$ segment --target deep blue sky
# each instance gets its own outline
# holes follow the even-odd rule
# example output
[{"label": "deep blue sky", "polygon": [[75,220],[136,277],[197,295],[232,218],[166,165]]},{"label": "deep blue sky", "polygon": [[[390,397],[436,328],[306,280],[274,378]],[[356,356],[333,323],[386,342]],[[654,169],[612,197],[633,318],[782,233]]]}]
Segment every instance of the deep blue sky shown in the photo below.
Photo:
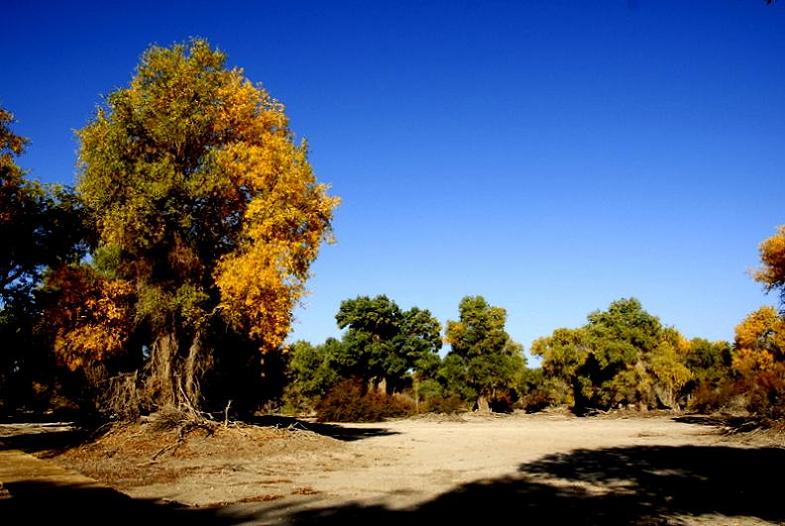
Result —
[{"label": "deep blue sky", "polygon": [[429,307],[442,321],[456,318],[460,297],[476,293],[509,310],[509,332],[525,345],[558,327],[582,325],[586,314],[620,297],[637,296],[648,310],[691,337],[730,338],[739,319],[761,304],[774,302],[745,273],[757,264],[757,244],[784,222],[785,124],[785,2],[768,8],[759,0],[643,0],[495,2],[172,2],[162,7],[153,2],[40,2],[4,0],[0,28],[0,103],[17,114],[16,130],[33,141],[20,163],[41,180],[73,183],[76,142],[72,131],[88,122],[101,95],[128,83],[141,52],[151,43],[166,45],[201,35],[228,53],[231,62],[285,103],[296,134],[309,138],[316,174],[344,199],[334,221],[338,244],[325,247],[313,268],[312,293],[298,316],[293,337],[318,341],[337,333],[333,317],[342,298],[386,293],[403,307]]}]

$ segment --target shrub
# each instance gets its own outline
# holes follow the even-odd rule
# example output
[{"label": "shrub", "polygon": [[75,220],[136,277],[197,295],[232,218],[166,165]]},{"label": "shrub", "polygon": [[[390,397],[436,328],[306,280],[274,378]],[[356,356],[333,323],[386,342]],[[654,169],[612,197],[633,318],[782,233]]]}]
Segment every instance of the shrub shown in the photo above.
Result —
[{"label": "shrub", "polygon": [[321,421],[344,422],[376,422],[388,418],[408,416],[414,413],[414,405],[408,397],[397,395],[390,395],[374,391],[366,391],[364,383],[360,380],[350,379],[339,383],[321,400],[316,405],[317,420]]},{"label": "shrub", "polygon": [[420,400],[426,403],[433,399],[442,397],[444,395],[444,391],[440,383],[434,379],[426,379],[416,385],[416,393]]},{"label": "shrub", "polygon": [[552,398],[549,392],[544,389],[535,389],[522,396],[516,404],[516,406],[528,413],[533,413],[541,411],[552,405]]},{"label": "shrub", "polygon": [[732,381],[727,381],[715,386],[709,383],[699,383],[692,394],[688,403],[687,408],[689,411],[707,414],[729,408],[737,394],[738,388]]},{"label": "shrub", "polygon": [[779,363],[767,370],[761,371],[755,376],[747,380],[747,408],[751,414],[759,416],[768,421],[785,421],[785,364]]},{"label": "shrub", "polygon": [[427,400],[422,407],[423,412],[450,414],[466,411],[466,403],[461,398],[456,395],[452,395],[446,396],[438,395]]}]

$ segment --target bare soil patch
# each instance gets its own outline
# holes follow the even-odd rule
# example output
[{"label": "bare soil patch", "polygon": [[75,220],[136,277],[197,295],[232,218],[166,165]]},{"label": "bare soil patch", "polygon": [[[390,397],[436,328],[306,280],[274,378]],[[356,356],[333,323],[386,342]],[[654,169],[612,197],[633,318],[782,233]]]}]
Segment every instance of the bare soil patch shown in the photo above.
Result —
[{"label": "bare soil patch", "polygon": [[214,506],[232,503],[271,502],[292,495],[309,495],[318,493],[308,486],[300,485],[291,476],[302,465],[338,465],[344,446],[339,440],[297,427],[288,428],[246,425],[219,426],[211,430],[196,428],[183,435],[176,429],[160,430],[146,422],[117,427],[94,441],[50,456],[53,460],[116,488],[133,497],[148,498],[179,502],[191,506]]}]

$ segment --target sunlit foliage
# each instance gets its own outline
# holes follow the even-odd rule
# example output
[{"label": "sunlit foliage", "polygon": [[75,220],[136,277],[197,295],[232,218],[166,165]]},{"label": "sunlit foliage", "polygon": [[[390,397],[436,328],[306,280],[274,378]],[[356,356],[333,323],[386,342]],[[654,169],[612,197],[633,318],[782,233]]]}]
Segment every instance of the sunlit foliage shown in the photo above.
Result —
[{"label": "sunlit foliage", "polygon": [[[362,296],[342,301],[336,319],[339,328],[346,329],[341,339],[328,338],[321,346],[299,341],[289,347],[287,374],[289,383],[285,391],[285,401],[288,410],[305,410],[317,407],[327,408],[318,401],[330,393],[331,400],[344,399],[343,395],[336,397],[341,391],[345,394],[359,387],[361,393],[378,391],[380,395],[399,393],[405,390],[416,390],[422,382],[432,385],[441,361],[438,352],[442,346],[439,321],[427,310],[416,307],[404,311],[394,301],[383,295],[372,297]],[[371,396],[364,401],[374,400],[374,404],[391,398]]]},{"label": "sunlit foliage", "polygon": [[[78,191],[98,231],[99,246],[94,256],[104,274],[133,288],[133,333],[150,335],[134,352],[150,349],[150,376],[156,378],[155,396],[162,403],[199,403],[198,377],[210,367],[216,339],[229,331],[244,336],[264,352],[280,347],[290,328],[292,311],[304,293],[310,265],[324,240],[329,240],[332,211],[338,202],[316,179],[307,158],[307,145],[295,141],[282,105],[259,86],[246,79],[241,68],[227,68],[225,55],[201,39],[167,48],[153,47],[145,52],[129,86],[112,92],[89,124],[80,131]],[[87,323],[111,325],[111,318],[99,316],[88,322],[63,326],[61,339],[66,342],[84,341],[76,335],[89,331]],[[84,359],[100,358],[86,342],[82,347]],[[70,345],[71,354],[78,353],[79,345]]]},{"label": "sunlit foliage", "polygon": [[46,311],[47,318],[56,328],[54,351],[59,361],[73,372],[91,363],[103,361],[112,356],[124,352],[132,327],[134,317],[132,308],[133,288],[130,282],[118,279],[108,279],[100,275],[87,265],[60,268],[49,277],[48,290],[56,295],[59,301]]},{"label": "sunlit foliage", "polygon": [[481,410],[488,410],[491,403],[507,396],[514,388],[518,382],[526,364],[521,345],[513,341],[505,329],[506,319],[506,312],[503,308],[490,305],[482,296],[467,296],[462,299],[459,305],[459,321],[447,321],[446,340],[452,348],[445,358],[439,375],[446,384],[449,392],[456,392],[466,399],[473,396]]},{"label": "sunlit foliage", "polygon": [[291,345],[287,352],[287,383],[284,395],[289,410],[296,411],[312,409],[315,401],[324,396],[340,379],[338,366],[335,362],[335,358],[340,352],[341,342],[333,338],[328,338],[323,344],[315,345],[305,341],[298,341]]},{"label": "sunlit foliage", "polygon": [[768,291],[776,290],[780,292],[782,300],[785,301],[785,225],[778,227],[775,234],[761,243],[759,249],[762,266],[752,275],[756,280],[764,284]]},{"label": "sunlit foliage", "polygon": [[755,414],[775,419],[785,418],[785,320],[773,307],[765,306],[747,316],[736,328],[735,346],[732,365],[735,372],[739,375],[741,387],[747,399],[748,408]]},{"label": "sunlit foliage", "polygon": [[690,343],[674,329],[663,327],[658,318],[645,311],[638,300],[631,298],[614,301],[606,311],[596,311],[588,315],[586,325],[576,329],[557,329],[551,336],[539,339],[533,344],[532,354],[542,357],[542,366],[554,403],[565,403],[580,411],[593,408],[604,409],[630,405],[647,408],[679,406],[681,390],[693,376],[685,363]]},{"label": "sunlit foliage", "polygon": [[364,296],[342,301],[336,320],[339,328],[347,329],[336,357],[336,362],[343,376],[352,376],[384,384],[385,390],[394,391],[402,387],[409,372],[432,374],[438,363],[437,353],[442,346],[439,321],[432,316],[430,312],[416,307],[403,312],[396,303],[385,296],[381,295],[372,298]]}]

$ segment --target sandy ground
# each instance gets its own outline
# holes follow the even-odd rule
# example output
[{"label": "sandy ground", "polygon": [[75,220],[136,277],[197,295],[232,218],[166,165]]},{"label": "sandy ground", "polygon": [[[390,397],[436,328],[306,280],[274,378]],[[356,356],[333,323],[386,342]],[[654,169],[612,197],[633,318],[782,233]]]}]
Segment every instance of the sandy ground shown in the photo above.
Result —
[{"label": "sandy ground", "polygon": [[535,525],[545,518],[587,524],[785,524],[785,511],[772,485],[764,484],[769,474],[779,480],[785,466],[785,450],[765,442],[730,437],[708,423],[689,423],[666,416],[615,418],[578,418],[561,414],[499,416],[427,417],[374,424],[325,425],[276,422],[277,426],[230,428],[209,436],[196,430],[183,445],[168,450],[166,440],[151,441],[144,429],[108,435],[94,443],[56,455],[38,454],[97,479],[137,499],[177,503],[191,509],[210,509],[229,524],[302,522],[341,523],[376,521],[382,523],[417,522],[448,516],[461,522],[484,508],[490,515],[525,509]]}]

